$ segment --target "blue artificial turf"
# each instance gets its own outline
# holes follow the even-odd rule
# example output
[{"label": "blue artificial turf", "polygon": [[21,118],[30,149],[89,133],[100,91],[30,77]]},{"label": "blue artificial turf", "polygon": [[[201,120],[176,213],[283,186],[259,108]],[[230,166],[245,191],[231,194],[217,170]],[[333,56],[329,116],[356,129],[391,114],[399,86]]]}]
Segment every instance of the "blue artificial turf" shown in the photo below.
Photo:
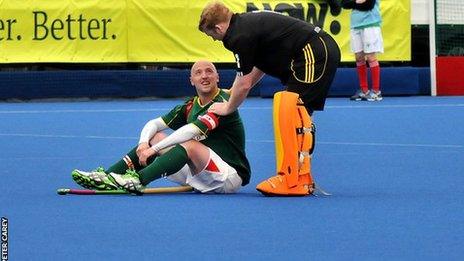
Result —
[{"label": "blue artificial turf", "polygon": [[[73,168],[91,169],[101,165],[107,167],[126,153],[137,141],[140,130],[146,121],[164,113],[180,100],[0,103],[0,216],[9,218],[9,260],[461,260],[464,255],[464,206],[461,202],[464,195],[464,97],[386,97],[381,103],[353,102],[340,98],[328,99],[325,112],[316,112],[317,145],[313,158],[313,175],[320,186],[334,195],[329,197],[269,198],[261,196],[254,187],[275,172],[272,120],[272,100],[249,98],[240,109],[247,131],[247,151],[253,170],[251,183],[235,195],[208,195],[190,194],[131,196],[58,196],[55,189],[62,187],[77,187],[69,177]],[[150,186],[166,186],[168,181],[155,181]]]}]

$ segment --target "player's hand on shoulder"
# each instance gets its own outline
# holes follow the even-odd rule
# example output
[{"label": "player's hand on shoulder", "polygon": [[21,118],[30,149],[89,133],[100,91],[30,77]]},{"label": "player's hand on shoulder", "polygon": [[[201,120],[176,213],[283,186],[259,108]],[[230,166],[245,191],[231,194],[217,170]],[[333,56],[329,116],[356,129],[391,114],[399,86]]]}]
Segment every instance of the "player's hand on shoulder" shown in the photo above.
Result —
[{"label": "player's hand on shoulder", "polygon": [[211,112],[218,115],[227,115],[230,113],[229,110],[229,103],[227,102],[219,102],[221,103],[215,102],[217,103],[214,103],[209,107],[208,112]]}]

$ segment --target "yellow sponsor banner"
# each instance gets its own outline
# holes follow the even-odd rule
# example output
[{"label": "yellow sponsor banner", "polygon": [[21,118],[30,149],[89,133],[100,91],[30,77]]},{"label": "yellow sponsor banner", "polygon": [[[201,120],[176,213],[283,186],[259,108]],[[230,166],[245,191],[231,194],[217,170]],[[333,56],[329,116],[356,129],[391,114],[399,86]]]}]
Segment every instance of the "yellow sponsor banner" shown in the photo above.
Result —
[{"label": "yellow sponsor banner", "polygon": [[[0,63],[71,62],[147,62],[178,63],[193,62],[199,59],[207,59],[217,62],[234,62],[233,55],[223,47],[222,42],[216,42],[197,30],[198,20],[202,9],[208,1],[194,0],[157,1],[143,0],[110,1],[94,0],[43,0],[39,1],[29,0],[18,1],[4,0],[0,2]],[[225,4],[237,13],[255,10],[269,10],[281,12],[318,25],[334,36],[342,50],[342,61],[354,61],[349,44],[349,24],[350,10],[344,10],[340,13],[333,13],[325,2],[319,0],[297,1],[254,1],[224,0]],[[381,0],[381,7],[383,22],[382,29],[384,38],[385,52],[379,58],[384,61],[410,61],[410,0],[399,1],[389,0]]]},{"label": "yellow sponsor banner", "polygon": [[43,0],[39,1],[29,0],[16,1],[12,0],[2,0],[0,4],[0,61],[4,63],[65,62],[114,62],[127,61],[127,32],[126,1],[87,0],[71,1]]}]

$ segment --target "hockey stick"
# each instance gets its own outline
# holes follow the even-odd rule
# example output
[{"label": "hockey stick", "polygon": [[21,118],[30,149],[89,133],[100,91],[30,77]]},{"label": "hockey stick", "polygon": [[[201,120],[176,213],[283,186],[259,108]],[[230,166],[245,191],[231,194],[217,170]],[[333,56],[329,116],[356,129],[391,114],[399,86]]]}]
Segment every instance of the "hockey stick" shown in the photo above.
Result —
[{"label": "hockey stick", "polygon": [[[60,195],[65,195],[69,194],[78,195],[111,195],[132,194],[123,190],[97,190],[81,189],[77,189],[61,188],[56,191]],[[159,194],[172,193],[189,192],[193,191],[193,188],[189,186],[178,186],[176,187],[169,187],[149,188],[145,188],[141,194]]]}]

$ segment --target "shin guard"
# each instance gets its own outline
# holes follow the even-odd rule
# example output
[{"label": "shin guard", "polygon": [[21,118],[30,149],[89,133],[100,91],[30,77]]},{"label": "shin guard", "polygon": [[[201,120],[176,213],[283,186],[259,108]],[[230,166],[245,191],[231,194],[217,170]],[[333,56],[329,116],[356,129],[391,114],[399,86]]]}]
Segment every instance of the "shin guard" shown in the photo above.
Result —
[{"label": "shin guard", "polygon": [[298,94],[292,92],[285,91],[274,94],[273,114],[277,171],[278,175],[265,181],[258,185],[257,189],[263,193],[269,195],[306,195],[312,193],[314,185],[310,170],[311,162],[311,156],[314,145],[314,126],[306,109]]},{"label": "shin guard", "polygon": [[301,126],[300,122],[297,118],[299,114],[297,108],[298,94],[290,92],[279,92],[274,95],[273,106],[273,116],[274,130],[277,174],[286,175],[288,184],[291,187],[297,184],[298,180],[298,172],[299,166],[298,162],[299,158],[298,151],[298,142],[297,133],[295,127],[297,126]]},{"label": "shin guard", "polygon": [[301,127],[296,128],[299,147],[298,154],[299,152],[299,176],[301,181],[303,175],[307,175],[306,179],[307,179],[308,184],[313,185],[314,183],[311,173],[311,159],[312,153],[314,149],[315,143],[315,126],[312,122],[312,120],[304,105],[301,99],[297,106],[301,123]]}]

